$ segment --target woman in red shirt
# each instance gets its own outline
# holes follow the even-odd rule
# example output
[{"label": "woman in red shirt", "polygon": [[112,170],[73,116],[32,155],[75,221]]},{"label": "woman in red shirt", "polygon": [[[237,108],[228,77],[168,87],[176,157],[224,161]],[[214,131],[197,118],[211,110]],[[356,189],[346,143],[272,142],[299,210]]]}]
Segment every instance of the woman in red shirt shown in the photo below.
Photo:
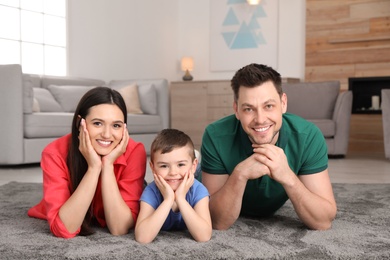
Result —
[{"label": "woman in red shirt", "polygon": [[42,152],[41,167],[43,171],[43,198],[40,203],[33,207],[28,212],[29,216],[48,220],[51,232],[56,236],[66,238],[72,238],[79,234],[84,235],[92,234],[91,224],[96,223],[103,227],[107,226],[112,235],[122,235],[127,233],[129,229],[134,227],[139,211],[139,201],[143,188],[146,166],[146,152],[143,144],[136,142],[130,138],[126,127],[127,119],[126,105],[121,95],[115,90],[105,87],[96,87],[87,92],[81,99],[77,107],[73,118],[71,134],[62,137],[49,144]]}]

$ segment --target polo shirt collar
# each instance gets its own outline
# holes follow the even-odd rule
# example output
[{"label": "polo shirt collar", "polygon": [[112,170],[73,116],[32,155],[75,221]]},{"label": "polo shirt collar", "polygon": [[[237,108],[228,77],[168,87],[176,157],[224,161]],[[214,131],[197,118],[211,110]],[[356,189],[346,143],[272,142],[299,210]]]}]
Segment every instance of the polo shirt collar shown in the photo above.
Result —
[{"label": "polo shirt collar", "polygon": [[279,132],[279,136],[276,145],[277,146],[283,149],[286,147],[288,139],[289,133],[288,135],[288,130],[287,123],[285,121],[284,115],[282,118],[282,124],[281,128]]},{"label": "polo shirt collar", "polygon": [[241,123],[239,123],[239,135],[241,140],[242,146],[244,150],[246,155],[249,156],[253,154],[253,150],[252,143],[249,138],[247,134],[242,127]]}]

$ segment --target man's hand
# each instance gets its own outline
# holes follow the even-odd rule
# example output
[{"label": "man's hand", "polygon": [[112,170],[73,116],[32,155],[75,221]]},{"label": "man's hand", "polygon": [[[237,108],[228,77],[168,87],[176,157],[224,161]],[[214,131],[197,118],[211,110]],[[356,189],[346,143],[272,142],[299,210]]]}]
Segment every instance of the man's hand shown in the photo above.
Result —
[{"label": "man's hand", "polygon": [[267,169],[270,169],[265,173],[273,179],[283,185],[287,184],[291,184],[296,178],[295,174],[294,174],[289,166],[286,155],[282,149],[276,146],[271,144],[267,144],[259,145],[253,144],[254,150],[254,155],[252,155],[258,162],[265,165]]},{"label": "man's hand", "polygon": [[246,180],[255,179],[259,178],[267,174],[267,175],[271,174],[269,169],[265,164],[261,162],[261,155],[255,153],[237,165],[234,170],[235,174],[238,174]]}]

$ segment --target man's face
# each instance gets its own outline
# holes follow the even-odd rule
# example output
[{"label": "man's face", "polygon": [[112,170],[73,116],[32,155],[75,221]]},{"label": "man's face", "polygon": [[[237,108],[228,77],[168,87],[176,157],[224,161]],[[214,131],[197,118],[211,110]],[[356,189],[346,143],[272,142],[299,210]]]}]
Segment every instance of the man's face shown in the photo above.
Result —
[{"label": "man's face", "polygon": [[259,144],[276,144],[282,123],[282,114],[286,112],[287,108],[287,96],[283,93],[282,97],[279,96],[274,85],[270,80],[256,87],[250,88],[241,86],[239,90],[239,96],[237,102],[234,102],[234,108],[236,117],[241,123],[244,130],[248,135],[252,143]]}]

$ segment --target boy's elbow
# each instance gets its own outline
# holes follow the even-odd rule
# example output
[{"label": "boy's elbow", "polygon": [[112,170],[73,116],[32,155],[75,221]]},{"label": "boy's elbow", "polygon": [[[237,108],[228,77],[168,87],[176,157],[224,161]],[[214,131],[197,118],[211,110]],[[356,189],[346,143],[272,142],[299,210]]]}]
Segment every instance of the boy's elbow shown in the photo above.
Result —
[{"label": "boy's elbow", "polygon": [[138,243],[143,244],[147,244],[152,242],[153,240],[153,239],[146,236],[135,235],[135,239]]},{"label": "boy's elbow", "polygon": [[197,239],[194,239],[198,242],[206,242],[210,240],[211,238],[211,236],[204,236],[206,237],[201,237]]},{"label": "boy's elbow", "polygon": [[195,241],[200,242],[206,242],[210,240],[212,236],[212,230],[208,231],[210,232],[205,232],[202,234],[200,234],[195,237],[194,236]]}]

